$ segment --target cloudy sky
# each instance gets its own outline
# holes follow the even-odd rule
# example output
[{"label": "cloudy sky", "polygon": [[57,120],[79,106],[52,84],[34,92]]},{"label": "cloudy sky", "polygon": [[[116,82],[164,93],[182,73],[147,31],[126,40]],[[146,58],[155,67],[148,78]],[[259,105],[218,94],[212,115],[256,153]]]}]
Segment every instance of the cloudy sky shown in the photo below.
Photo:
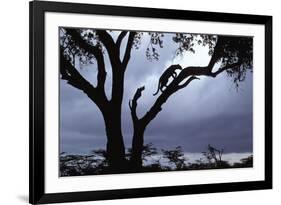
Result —
[{"label": "cloudy sky", "polygon": [[[248,73],[245,81],[241,83],[238,92],[230,77],[223,73],[215,78],[200,77],[200,80],[194,81],[188,86],[170,97],[168,101],[162,106],[162,110],[152,122],[148,126],[145,133],[145,143],[153,143],[155,147],[159,148],[172,149],[180,145],[185,152],[199,153],[206,150],[207,145],[210,144],[218,148],[224,148],[226,153],[235,153],[252,152],[252,73]],[[131,147],[132,133],[132,124],[128,104],[138,87],[145,85],[146,88],[138,102],[138,115],[141,116],[151,107],[157,96],[152,95],[156,91],[159,78],[165,69],[172,64],[179,64],[183,67],[190,66],[206,66],[210,59],[207,47],[198,46],[194,47],[195,53],[185,53],[184,56],[174,56],[177,46],[172,40],[172,34],[165,34],[164,41],[164,47],[158,50],[161,58],[157,61],[150,61],[146,59],[145,53],[148,43],[148,36],[144,34],[140,48],[137,50],[132,50],[132,55],[126,72],[125,81],[125,88],[123,104],[122,127],[126,148]],[[64,80],[60,80],[60,152],[75,153],[89,153],[92,149],[105,148],[106,142],[105,129],[102,116],[95,104],[82,92],[67,84]],[[83,76],[95,85],[96,83],[96,64],[88,66],[81,66],[76,60],[76,68],[80,71]],[[107,73],[106,90],[108,97],[110,96],[111,80],[111,69],[107,55],[105,55]],[[118,32],[111,33],[116,39]],[[124,51],[124,45],[122,47]]]}]

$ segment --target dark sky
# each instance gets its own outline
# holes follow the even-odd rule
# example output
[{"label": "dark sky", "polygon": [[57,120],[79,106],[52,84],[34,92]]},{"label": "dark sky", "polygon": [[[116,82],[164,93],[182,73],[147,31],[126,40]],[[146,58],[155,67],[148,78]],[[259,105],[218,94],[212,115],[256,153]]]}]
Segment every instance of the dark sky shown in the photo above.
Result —
[{"label": "dark sky", "polygon": [[[155,147],[162,148],[173,149],[180,144],[185,152],[201,152],[205,150],[207,145],[211,144],[218,148],[224,148],[225,152],[252,152],[252,73],[247,73],[247,77],[245,81],[241,83],[238,92],[230,78],[224,73],[214,78],[209,78],[203,77],[199,80],[192,82],[189,86],[170,97],[166,104],[162,106],[162,110],[158,115],[148,126],[145,133],[145,143],[153,143]],[[128,105],[128,101],[132,98],[137,88],[145,84],[146,88],[138,104],[138,114],[143,115],[150,107],[156,99],[152,94],[156,91],[159,78],[164,69],[173,64],[179,63],[182,67],[191,66],[204,66],[208,64],[210,57],[208,54],[208,48],[196,46],[195,53],[186,53],[181,57],[175,57],[176,44],[171,41],[172,35],[167,33],[164,38],[164,48],[159,49],[160,58],[159,61],[148,61],[145,56],[145,50],[148,44],[148,36],[144,35],[140,49],[132,51],[132,55],[126,72],[125,83],[125,90],[123,104],[123,116],[122,114],[124,139],[127,148],[131,146],[132,132],[132,123]],[[102,116],[95,104],[82,92],[69,85],[64,81],[60,79],[60,140],[61,152],[76,153],[87,153],[93,149],[104,148],[106,142],[105,129]],[[96,65],[86,66],[81,66],[76,62],[76,66],[85,78],[92,82],[95,86],[96,80]],[[108,75],[106,83],[107,95],[110,97],[111,77],[110,65],[106,54],[106,63]],[[112,32],[113,37],[118,33]]]}]

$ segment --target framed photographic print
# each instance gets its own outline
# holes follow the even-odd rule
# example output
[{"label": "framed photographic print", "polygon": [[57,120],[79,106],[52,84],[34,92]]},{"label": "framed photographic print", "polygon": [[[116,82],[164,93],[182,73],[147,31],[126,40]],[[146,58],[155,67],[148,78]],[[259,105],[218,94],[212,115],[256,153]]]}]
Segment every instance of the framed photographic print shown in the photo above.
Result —
[{"label": "framed photographic print", "polygon": [[30,203],[35,204],[128,198],[265,189],[272,189],[272,16],[266,16],[190,11],[67,3],[32,1],[30,5]]}]

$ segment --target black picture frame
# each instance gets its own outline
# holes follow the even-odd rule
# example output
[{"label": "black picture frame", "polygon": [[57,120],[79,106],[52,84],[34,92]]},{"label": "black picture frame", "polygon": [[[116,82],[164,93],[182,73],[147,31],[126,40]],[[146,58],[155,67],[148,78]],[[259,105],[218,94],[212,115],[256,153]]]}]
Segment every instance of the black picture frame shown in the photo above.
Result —
[{"label": "black picture frame", "polygon": [[[30,40],[30,87],[30,112],[29,127],[30,137],[30,145],[29,149],[30,153],[29,178],[29,203],[36,204],[83,201],[130,198],[176,195],[221,192],[268,189],[272,188],[272,16],[220,13],[192,11],[131,7],[85,4],[54,2],[38,1],[34,1],[30,3]],[[45,193],[45,165],[44,154],[45,156],[44,138],[45,126],[44,128],[45,110],[45,90],[44,78],[45,74],[44,63],[44,35],[45,29],[44,16],[45,12],[77,13],[82,14],[92,14],[116,16],[129,16],[134,17],[191,20],[217,22],[257,24],[265,26],[265,120],[265,180],[261,181],[255,181],[228,183],[172,186],[164,187],[141,188],[99,191],[92,191],[64,193]]]}]

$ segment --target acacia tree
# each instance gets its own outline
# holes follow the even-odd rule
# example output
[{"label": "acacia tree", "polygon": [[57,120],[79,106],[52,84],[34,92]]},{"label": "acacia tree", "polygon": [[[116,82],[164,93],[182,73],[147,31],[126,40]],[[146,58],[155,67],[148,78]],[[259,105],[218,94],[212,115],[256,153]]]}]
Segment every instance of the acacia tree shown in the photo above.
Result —
[{"label": "acacia tree", "polygon": [[[60,69],[61,79],[66,80],[68,84],[84,92],[96,105],[102,113],[106,130],[107,144],[106,148],[108,161],[112,171],[125,171],[129,168],[136,170],[142,168],[142,153],[144,146],[144,133],[146,128],[162,109],[163,104],[176,92],[186,87],[194,80],[202,76],[210,77],[214,78],[225,71],[233,80],[236,85],[245,79],[247,71],[252,69],[252,38],[244,37],[240,37],[175,33],[171,40],[178,45],[177,55],[183,55],[186,51],[195,52],[193,48],[195,44],[204,46],[208,46],[211,58],[207,66],[199,67],[194,66],[183,68],[181,72],[167,85],[166,89],[157,96],[154,103],[148,111],[141,117],[137,115],[137,109],[138,101],[146,87],[144,86],[138,88],[129,104],[132,118],[134,131],[132,139],[131,159],[127,162],[125,154],[125,149],[121,125],[121,112],[124,90],[124,83],[127,66],[130,59],[132,50],[138,49],[144,36],[142,32],[128,31],[121,31],[115,41],[111,32],[106,30],[86,29],[60,28]],[[150,43],[146,51],[146,55],[149,60],[158,59],[159,55],[156,49],[163,49],[163,41],[164,33],[149,32]],[[77,60],[83,64],[97,63],[97,83],[95,86],[83,77],[79,71],[75,66]],[[108,55],[110,61],[112,72],[112,77],[111,98],[106,97],[105,84],[107,75],[105,65],[104,55]],[[217,62],[221,66],[215,71],[214,67]],[[124,45],[124,51],[120,48]]]}]

